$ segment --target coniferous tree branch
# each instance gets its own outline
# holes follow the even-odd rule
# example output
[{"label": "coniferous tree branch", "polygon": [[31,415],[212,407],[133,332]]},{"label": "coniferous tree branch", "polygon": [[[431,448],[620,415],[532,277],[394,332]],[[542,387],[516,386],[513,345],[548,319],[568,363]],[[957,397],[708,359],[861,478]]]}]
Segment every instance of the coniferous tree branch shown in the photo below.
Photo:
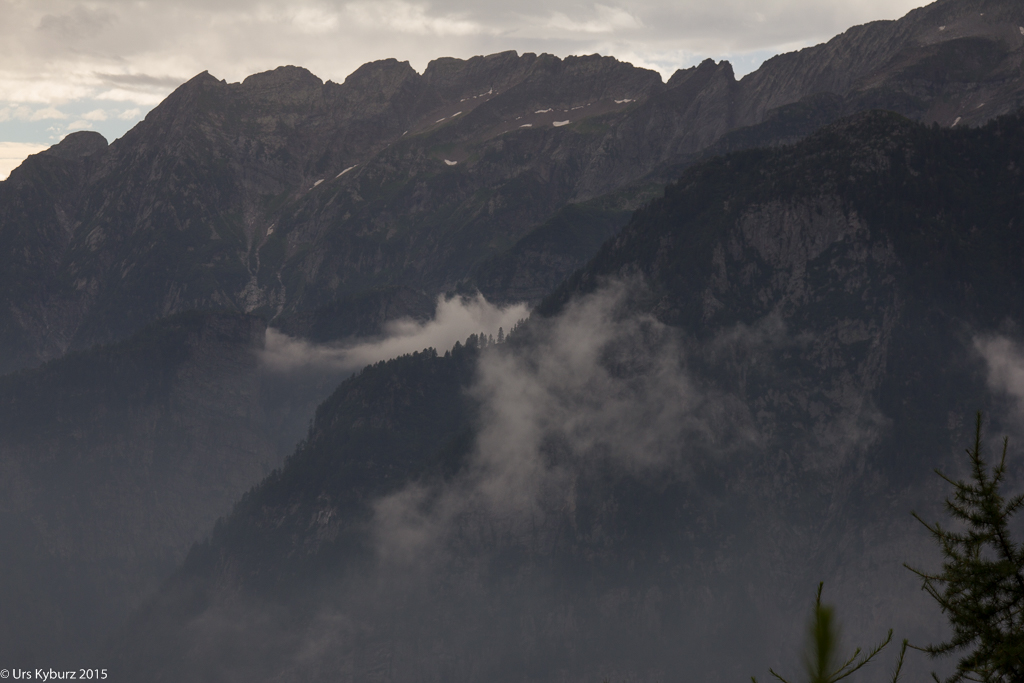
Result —
[{"label": "coniferous tree branch", "polygon": [[[862,649],[857,647],[853,654],[841,664],[836,663],[837,650],[839,645],[839,629],[834,619],[834,611],[832,607],[821,603],[822,581],[818,587],[811,619],[809,623],[807,649],[804,659],[804,664],[808,683],[836,683],[848,677],[869,663],[891,642],[893,633],[891,628],[885,639],[874,647],[865,655],[861,657]],[[905,641],[890,683],[896,683],[901,669],[907,645]],[[781,683],[791,683],[771,668],[768,672]],[[757,679],[751,676],[752,683],[757,683]]]},{"label": "coniferous tree branch", "polygon": [[965,651],[957,665],[957,671],[945,682],[974,681],[981,683],[1004,683],[1024,681],[1024,547],[1012,540],[1009,529],[1010,517],[1024,505],[1024,496],[1016,496],[1007,503],[999,492],[1005,478],[1008,440],[1004,439],[1001,457],[998,464],[990,468],[982,455],[982,414],[977,414],[974,447],[967,450],[971,466],[971,481],[955,480],[938,471],[939,476],[953,487],[953,495],[945,501],[947,513],[964,527],[962,531],[947,530],[939,524],[929,524],[914,514],[938,543],[945,557],[940,573],[930,573],[905,565],[922,580],[922,589],[934,599],[948,619],[953,632],[946,641],[921,647],[911,646],[934,657]]},{"label": "coniferous tree branch", "polygon": [[901,672],[905,657],[906,651],[909,645],[909,641],[905,638],[902,642],[901,649],[895,666],[890,679],[891,683],[897,683]]}]

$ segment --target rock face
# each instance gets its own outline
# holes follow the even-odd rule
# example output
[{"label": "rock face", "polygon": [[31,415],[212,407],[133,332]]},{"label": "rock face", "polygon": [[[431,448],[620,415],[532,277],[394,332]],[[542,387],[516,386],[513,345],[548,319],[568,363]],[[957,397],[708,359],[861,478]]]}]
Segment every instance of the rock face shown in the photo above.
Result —
[{"label": "rock face", "polygon": [[[106,148],[91,134],[76,134],[49,153],[33,156],[0,187],[0,249],[3,253],[2,352],[6,369],[30,366],[71,349],[123,338],[152,320],[183,310],[217,307],[262,315],[328,319],[341,302],[412,289],[429,299],[452,289],[480,287],[490,298],[534,300],[590,257],[597,245],[623,225],[627,216],[702,154],[796,140],[845,114],[880,107],[941,126],[977,125],[1024,104],[1021,76],[1024,15],[1011,0],[941,1],[896,20],[857,27],[823,45],[774,58],[738,82],[728,63],[705,62],[661,82],[656,74],[607,58],[504,53],[465,60],[435,59],[421,75],[394,59],[366,64],[340,84],[324,83],[302,68],[284,67],[229,85],[204,72],[182,86],[123,138]],[[568,230],[562,211],[575,205],[594,219]],[[395,315],[420,314],[420,306],[405,310],[402,297],[389,307]]]},{"label": "rock face", "polygon": [[67,347],[81,314],[74,300],[55,300],[53,293],[62,271],[62,260],[76,234],[76,215],[84,196],[87,180],[107,145],[99,134],[79,132],[68,136],[64,141],[42,154],[32,156],[13,173],[11,178],[0,184],[0,295],[4,299],[0,309],[0,371],[7,372],[55,355]]},{"label": "rock face", "polygon": [[796,647],[814,583],[824,578],[855,641],[870,640],[889,627],[920,642],[942,635],[902,561],[931,564],[927,535],[908,518],[910,509],[941,515],[931,468],[958,469],[953,456],[969,438],[970,415],[979,408],[1005,418],[1015,403],[988,381],[983,339],[1013,333],[1024,304],[1024,243],[1020,231],[1024,115],[1007,116],[979,129],[932,129],[888,112],[871,112],[832,125],[793,147],[737,153],[696,165],[642,211],[502,345],[488,346],[474,337],[442,357],[430,352],[379,364],[342,384],[318,410],[313,429],[285,466],[245,497],[208,541],[199,545],[114,649],[121,669],[146,680],[598,680],[728,680],[767,668]]}]

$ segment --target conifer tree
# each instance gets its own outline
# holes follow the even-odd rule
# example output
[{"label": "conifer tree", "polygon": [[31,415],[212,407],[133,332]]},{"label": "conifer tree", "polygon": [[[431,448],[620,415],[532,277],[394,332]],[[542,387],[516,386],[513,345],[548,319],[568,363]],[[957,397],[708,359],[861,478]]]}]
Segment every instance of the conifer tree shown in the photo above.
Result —
[{"label": "conifer tree", "polygon": [[1024,547],[1011,538],[1009,525],[1011,517],[1024,505],[1024,494],[1005,501],[1000,491],[1005,477],[1008,440],[1004,438],[1002,456],[998,465],[990,469],[982,454],[982,414],[977,414],[974,449],[967,449],[971,465],[970,481],[953,480],[936,469],[937,474],[954,488],[953,497],[946,500],[946,509],[961,530],[955,531],[925,521],[914,512],[914,516],[926,527],[940,546],[945,557],[940,573],[930,573],[905,565],[922,579],[922,587],[938,604],[948,619],[953,632],[946,642],[915,648],[936,656],[963,652],[955,673],[945,682],[974,681],[1007,683],[1024,681]]},{"label": "conifer tree", "polygon": [[[819,583],[814,606],[808,628],[807,643],[803,662],[807,683],[835,683],[848,677],[866,665],[891,642],[893,631],[889,630],[886,638],[872,649],[867,655],[861,656],[862,649],[858,647],[848,659],[842,660],[839,655],[840,630],[832,605],[822,605],[821,598],[823,583]],[[890,680],[892,683],[897,683],[908,644],[905,639]],[[772,669],[768,670],[780,683],[791,683]],[[752,683],[757,683],[757,678],[751,677]]]}]

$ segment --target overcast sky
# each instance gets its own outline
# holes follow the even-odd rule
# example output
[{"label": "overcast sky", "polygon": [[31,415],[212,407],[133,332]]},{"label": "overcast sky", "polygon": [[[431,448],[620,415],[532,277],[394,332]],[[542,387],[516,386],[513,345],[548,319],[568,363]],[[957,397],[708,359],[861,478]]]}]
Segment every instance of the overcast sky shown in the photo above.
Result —
[{"label": "overcast sky", "polygon": [[820,43],[856,24],[878,19],[894,19],[927,2],[918,0],[608,0],[600,3],[565,0],[435,0],[88,0],[0,0],[0,179],[27,154],[43,149],[73,130],[95,129],[111,140],[123,134],[180,83],[204,70],[231,82],[287,63],[304,66],[323,79],[340,82],[363,62],[390,57],[407,60],[420,72],[433,57],[466,57],[506,50],[566,55],[599,53],[658,70],[666,78],[677,68],[691,66],[705,58],[730,59],[739,75],[751,71],[772,54]]}]

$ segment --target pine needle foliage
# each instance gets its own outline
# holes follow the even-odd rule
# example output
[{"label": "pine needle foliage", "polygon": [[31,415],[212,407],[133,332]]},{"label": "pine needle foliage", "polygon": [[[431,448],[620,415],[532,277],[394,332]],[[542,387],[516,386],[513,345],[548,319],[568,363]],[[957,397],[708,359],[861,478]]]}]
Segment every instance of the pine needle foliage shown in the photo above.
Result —
[{"label": "pine needle foliage", "polygon": [[[840,631],[834,608],[821,602],[823,582],[818,585],[815,603],[809,623],[807,643],[803,661],[807,683],[836,683],[848,677],[866,665],[891,642],[893,633],[891,628],[885,639],[863,656],[862,649],[858,647],[851,656],[844,660],[839,656]],[[908,641],[904,641],[891,678],[891,683],[897,682],[902,666]],[[772,669],[768,669],[772,676],[782,683],[791,683]],[[757,678],[751,677],[752,683],[757,683]]]},{"label": "pine needle foliage", "polygon": [[971,465],[970,481],[953,480],[936,469],[937,474],[953,487],[953,496],[945,501],[947,512],[962,530],[954,531],[935,523],[930,525],[914,513],[940,546],[945,557],[940,573],[930,573],[905,565],[922,579],[922,587],[938,604],[950,623],[953,633],[945,642],[916,648],[936,657],[964,651],[955,671],[945,682],[975,681],[990,683],[1024,682],[1024,547],[1011,538],[1009,524],[1011,517],[1024,506],[1024,494],[1005,501],[1000,491],[1005,477],[1008,440],[1004,438],[1002,455],[998,465],[990,468],[982,455],[982,414],[977,414],[974,447],[967,450]]}]

